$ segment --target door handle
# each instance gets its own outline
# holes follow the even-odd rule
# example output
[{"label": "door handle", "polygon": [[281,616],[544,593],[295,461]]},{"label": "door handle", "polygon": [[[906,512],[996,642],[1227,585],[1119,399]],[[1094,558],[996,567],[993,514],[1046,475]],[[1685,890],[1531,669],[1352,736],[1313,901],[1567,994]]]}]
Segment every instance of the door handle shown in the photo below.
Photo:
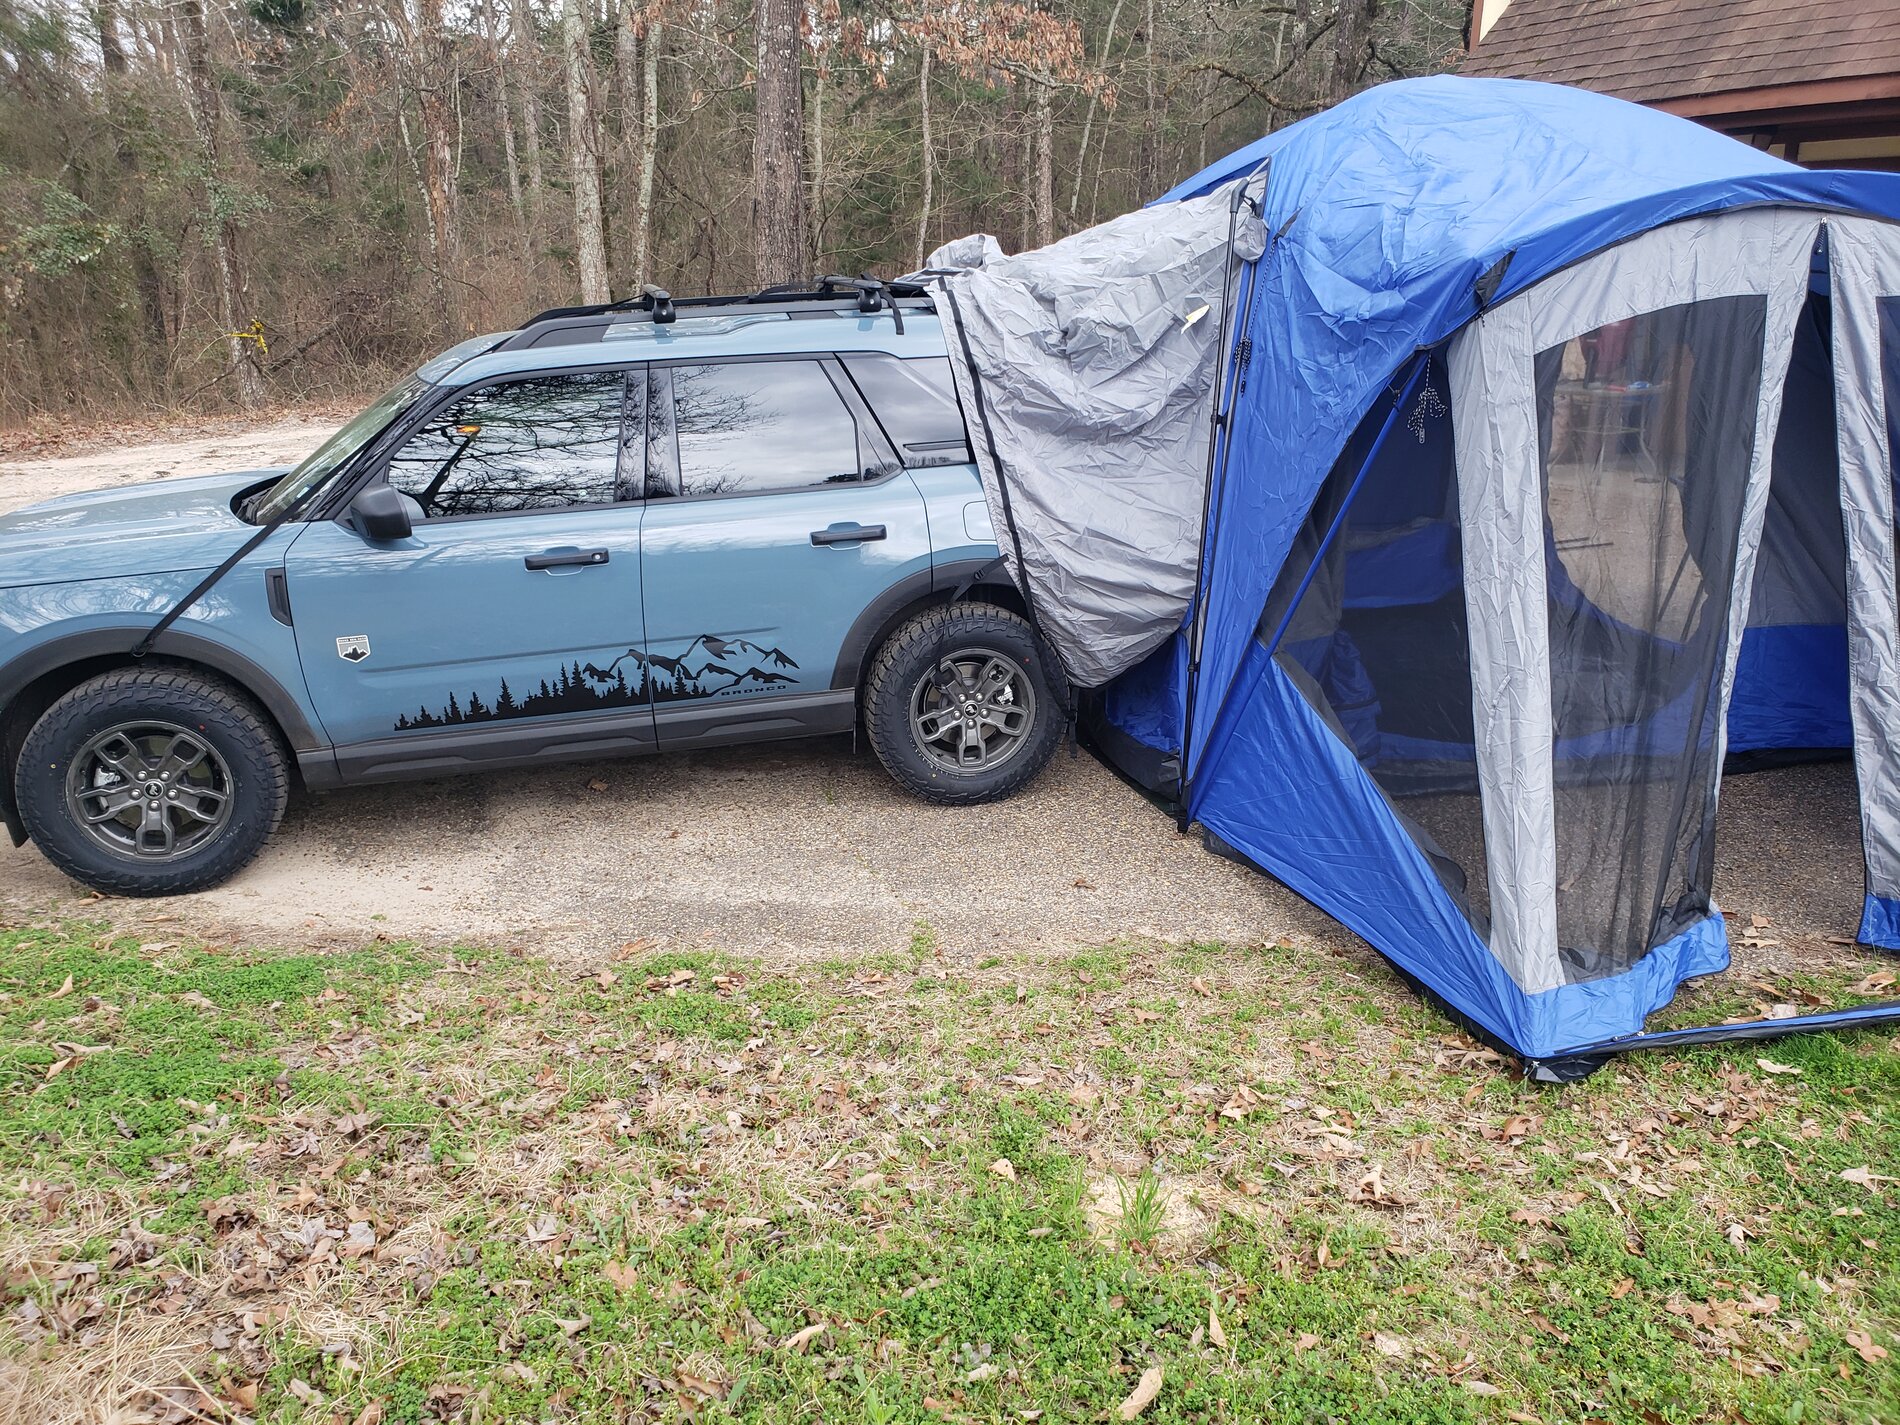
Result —
[{"label": "door handle", "polygon": [[887,528],[883,525],[864,525],[856,523],[842,523],[833,525],[825,529],[812,531],[809,537],[813,546],[824,546],[868,542],[887,538]]},{"label": "door handle", "polygon": [[586,567],[603,565],[609,562],[609,551],[605,548],[586,550],[569,549],[547,551],[540,554],[527,556],[524,560],[525,568],[531,571],[538,571],[577,566]]}]

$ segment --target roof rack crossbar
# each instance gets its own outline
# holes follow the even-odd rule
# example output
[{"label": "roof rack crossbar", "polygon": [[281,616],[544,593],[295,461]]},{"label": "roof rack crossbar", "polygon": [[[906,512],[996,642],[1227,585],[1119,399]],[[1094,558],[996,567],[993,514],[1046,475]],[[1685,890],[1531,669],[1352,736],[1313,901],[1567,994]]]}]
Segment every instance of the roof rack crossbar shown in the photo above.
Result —
[{"label": "roof rack crossbar", "polygon": [[537,313],[522,323],[522,330],[551,321],[580,319],[634,311],[650,313],[655,322],[668,322],[677,308],[835,300],[847,293],[855,294],[859,311],[868,314],[883,310],[886,299],[929,298],[930,292],[925,284],[900,280],[884,281],[864,274],[856,278],[830,274],[805,283],[778,283],[748,294],[675,297],[650,283],[637,295],[603,303],[553,307]]}]

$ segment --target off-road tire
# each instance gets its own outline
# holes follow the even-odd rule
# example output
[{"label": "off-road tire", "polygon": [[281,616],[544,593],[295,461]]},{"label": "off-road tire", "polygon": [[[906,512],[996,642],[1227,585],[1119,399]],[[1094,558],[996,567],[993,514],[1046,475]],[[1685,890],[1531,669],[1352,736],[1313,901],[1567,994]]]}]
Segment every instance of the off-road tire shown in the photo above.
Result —
[{"label": "off-road tire", "polygon": [[[286,755],[271,721],[247,696],[221,681],[182,668],[159,666],[112,670],[79,685],[58,699],[31,728],[14,772],[18,806],[32,840],[53,864],[77,881],[108,894],[137,897],[182,895],[210,888],[232,877],[255,857],[280,822],[288,795]],[[102,847],[80,823],[67,792],[72,763],[102,732],[144,720],[185,728],[220,758],[229,779],[229,812],[212,837],[168,859],[148,860]]]},{"label": "off-road tire", "polygon": [[[1003,799],[1016,793],[1043,769],[1062,741],[1069,690],[1060,668],[1051,669],[1029,624],[1022,617],[993,605],[963,602],[926,610],[899,627],[879,649],[865,682],[861,703],[868,735],[879,760],[898,783],[922,798],[942,805],[972,805]],[[913,697],[939,661],[968,651],[988,651],[1011,661],[1027,678],[1035,694],[1029,725],[1010,754],[993,767],[967,771],[946,767],[929,755],[912,723]]]}]

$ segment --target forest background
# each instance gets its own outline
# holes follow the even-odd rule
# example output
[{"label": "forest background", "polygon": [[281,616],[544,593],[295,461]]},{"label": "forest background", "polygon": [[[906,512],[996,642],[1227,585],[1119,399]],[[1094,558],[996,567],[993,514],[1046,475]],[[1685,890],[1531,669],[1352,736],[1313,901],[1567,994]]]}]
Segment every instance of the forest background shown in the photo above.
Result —
[{"label": "forest background", "polygon": [[628,296],[650,281],[679,294],[743,290],[827,272],[898,274],[949,237],[988,230],[1012,250],[1036,246],[1143,203],[1216,156],[1380,80],[1447,69],[1463,56],[1464,0],[588,0],[0,0],[0,424],[355,400],[456,339],[512,327],[541,306]]}]

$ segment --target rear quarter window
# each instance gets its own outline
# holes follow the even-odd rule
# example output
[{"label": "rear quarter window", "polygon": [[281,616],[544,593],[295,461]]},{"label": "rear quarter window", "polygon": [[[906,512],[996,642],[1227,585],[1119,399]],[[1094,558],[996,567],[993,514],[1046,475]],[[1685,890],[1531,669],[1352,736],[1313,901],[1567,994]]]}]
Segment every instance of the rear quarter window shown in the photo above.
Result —
[{"label": "rear quarter window", "polygon": [[901,359],[889,355],[860,353],[843,355],[840,360],[909,468],[970,463],[973,458],[963,417],[957,402],[948,357]]}]

